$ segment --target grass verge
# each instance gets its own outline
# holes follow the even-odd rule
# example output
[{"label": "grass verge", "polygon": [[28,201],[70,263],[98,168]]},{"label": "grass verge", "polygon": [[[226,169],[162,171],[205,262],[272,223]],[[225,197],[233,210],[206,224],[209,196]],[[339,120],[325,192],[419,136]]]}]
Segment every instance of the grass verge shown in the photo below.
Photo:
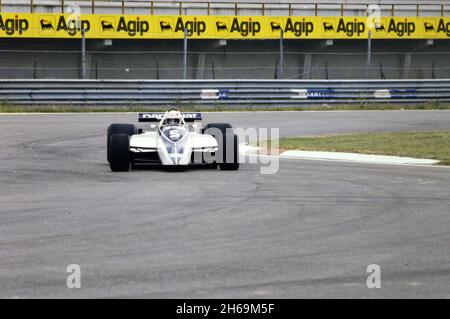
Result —
[{"label": "grass verge", "polygon": [[[176,106],[182,111],[200,111],[204,112],[237,111],[316,111],[339,110],[450,110],[450,103],[428,102],[429,103],[410,104],[406,105],[402,104],[380,104],[374,103],[348,104],[326,105],[328,104],[317,105],[291,106],[274,106],[260,107],[244,106],[239,108],[232,106],[223,105],[211,106],[181,105]],[[150,107],[128,105],[120,106],[75,106],[53,105],[31,106],[14,105],[0,102],[0,113],[66,113],[70,112],[74,113],[89,112],[129,112],[152,111],[165,111],[169,107],[164,107],[148,106]]]},{"label": "grass verge", "polygon": [[450,131],[431,131],[429,132],[391,132],[375,133],[353,134],[346,134],[306,137],[284,138],[280,139],[279,148],[283,150],[327,151],[336,152],[346,152],[367,154],[388,155],[440,160],[442,165],[450,165]]}]

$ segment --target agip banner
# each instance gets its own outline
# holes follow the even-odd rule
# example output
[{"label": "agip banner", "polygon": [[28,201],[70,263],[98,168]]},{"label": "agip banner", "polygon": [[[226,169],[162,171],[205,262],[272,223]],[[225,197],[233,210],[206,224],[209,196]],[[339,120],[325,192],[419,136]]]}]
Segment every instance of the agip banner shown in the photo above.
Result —
[{"label": "agip banner", "polygon": [[81,38],[83,28],[87,39],[179,39],[184,37],[184,32],[186,28],[188,37],[200,39],[278,39],[283,31],[283,37],[287,39],[367,39],[370,31],[372,39],[450,39],[450,18],[440,17],[387,17],[376,20],[363,17],[301,17],[297,16],[285,17],[259,16],[170,16],[148,15],[102,15],[98,14],[82,15],[78,18],[69,15],[42,13],[29,14],[23,13],[1,13],[0,18],[0,37],[5,38]]}]

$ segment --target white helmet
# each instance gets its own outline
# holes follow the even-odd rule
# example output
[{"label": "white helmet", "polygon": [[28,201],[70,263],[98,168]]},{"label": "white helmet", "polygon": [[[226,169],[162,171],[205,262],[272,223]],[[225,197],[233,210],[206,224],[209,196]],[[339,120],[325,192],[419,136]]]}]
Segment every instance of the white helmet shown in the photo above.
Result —
[{"label": "white helmet", "polygon": [[169,125],[173,126],[180,125],[182,122],[182,116],[180,112],[176,110],[169,110],[166,114],[164,118],[163,125]]}]

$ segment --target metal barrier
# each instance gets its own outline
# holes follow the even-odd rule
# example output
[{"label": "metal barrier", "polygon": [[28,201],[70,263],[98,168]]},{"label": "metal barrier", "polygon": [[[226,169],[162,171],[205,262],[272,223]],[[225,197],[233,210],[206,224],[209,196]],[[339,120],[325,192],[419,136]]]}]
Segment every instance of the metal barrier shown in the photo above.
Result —
[{"label": "metal barrier", "polygon": [[377,102],[381,103],[396,102],[408,103],[434,101],[450,101],[450,79],[444,80],[0,80],[0,103],[4,103],[24,105],[96,105],[100,106],[115,105],[145,105],[154,106],[185,105],[200,106],[204,105],[243,106],[259,106],[263,105],[282,106],[304,105],[322,103],[368,103]]},{"label": "metal barrier", "polygon": [[[21,12],[42,12],[67,13],[67,8],[76,4],[84,13],[98,13],[107,11],[116,13],[151,14],[188,14],[192,13],[206,15],[246,15],[250,14],[265,15],[321,15],[321,11],[335,12],[339,15],[357,15],[366,14],[372,1],[365,1],[321,0],[300,2],[290,1],[283,2],[266,0],[242,1],[226,0],[208,1],[188,0],[182,1],[152,0],[77,0],[73,1],[67,0],[0,0],[0,12],[9,11],[8,8],[19,8]],[[444,16],[448,11],[449,3],[445,0],[428,0],[421,3],[407,0],[403,1],[384,0],[376,2],[384,16],[393,16],[400,12],[406,12],[414,16],[420,16],[424,13],[430,13],[435,16]]]}]

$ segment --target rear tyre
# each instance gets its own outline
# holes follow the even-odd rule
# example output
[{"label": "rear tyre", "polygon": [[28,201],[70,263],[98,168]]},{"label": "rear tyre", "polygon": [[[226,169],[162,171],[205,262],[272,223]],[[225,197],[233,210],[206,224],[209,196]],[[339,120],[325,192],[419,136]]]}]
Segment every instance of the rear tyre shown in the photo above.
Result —
[{"label": "rear tyre", "polygon": [[130,153],[129,149],[130,143],[130,137],[126,134],[113,134],[110,139],[110,167],[113,172],[124,172],[129,171],[131,162],[130,157]]},{"label": "rear tyre", "polygon": [[[239,170],[239,148],[238,139],[236,134],[229,134],[231,133],[224,135],[223,151],[223,155],[224,161],[219,166],[221,170]],[[232,154],[229,153],[232,152]]]},{"label": "rear tyre", "polygon": [[111,163],[110,152],[110,144],[111,136],[114,134],[125,134],[129,136],[135,135],[138,131],[135,125],[131,124],[112,124],[108,127],[107,134],[107,157],[108,163]]},{"label": "rear tyre", "polygon": [[216,163],[220,168],[222,170],[239,170],[239,148],[238,139],[236,134],[232,133],[232,126],[227,123],[209,123],[204,128],[203,133],[209,134],[215,137],[219,146],[219,150],[216,154]]},{"label": "rear tyre", "polygon": [[207,130],[212,128],[220,130],[223,133],[221,134],[226,134],[227,129],[232,129],[232,125],[227,123],[210,123],[206,125],[203,130],[203,132],[204,134]]}]

